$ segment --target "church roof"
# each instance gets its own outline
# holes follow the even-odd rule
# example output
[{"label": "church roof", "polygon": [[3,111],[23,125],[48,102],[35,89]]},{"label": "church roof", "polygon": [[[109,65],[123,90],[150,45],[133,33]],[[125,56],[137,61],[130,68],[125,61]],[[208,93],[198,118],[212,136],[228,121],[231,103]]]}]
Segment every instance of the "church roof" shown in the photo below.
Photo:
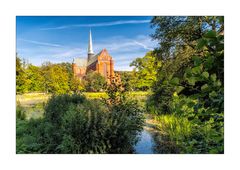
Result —
[{"label": "church roof", "polygon": [[83,58],[75,58],[73,59],[73,63],[74,63],[79,67],[86,67],[87,65],[87,59]]},{"label": "church roof", "polygon": [[98,60],[98,56],[105,54],[109,55],[106,49],[101,50],[98,54],[97,54],[94,56],[89,59],[91,60],[89,60],[87,65],[91,65],[93,63]]},{"label": "church roof", "polygon": [[87,65],[90,65],[96,61],[97,61],[98,57],[101,53],[100,51],[99,53],[94,56],[89,59],[91,60],[89,60]]}]

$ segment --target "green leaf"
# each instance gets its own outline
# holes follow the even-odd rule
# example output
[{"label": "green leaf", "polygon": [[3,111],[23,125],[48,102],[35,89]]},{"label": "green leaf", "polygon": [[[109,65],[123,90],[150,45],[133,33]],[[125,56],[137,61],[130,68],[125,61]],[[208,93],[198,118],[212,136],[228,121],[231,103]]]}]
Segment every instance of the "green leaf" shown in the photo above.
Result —
[{"label": "green leaf", "polygon": [[225,50],[224,49],[224,44],[220,43],[222,44],[219,44],[216,46],[216,50],[219,51]]},{"label": "green leaf", "polygon": [[191,76],[191,68],[187,67],[189,68],[186,68],[185,72],[186,74],[190,74]]},{"label": "green leaf", "polygon": [[206,78],[206,80],[209,76],[209,73],[205,71],[202,73],[202,76]]},{"label": "green leaf", "polygon": [[194,62],[194,65],[197,66],[198,66],[202,63],[201,58],[197,56],[193,56],[192,58]]},{"label": "green leaf", "polygon": [[188,83],[193,86],[194,86],[196,81],[195,77],[191,77],[189,78],[188,79]]},{"label": "green leaf", "polygon": [[207,40],[202,38],[203,39],[198,40],[197,47],[197,49],[201,49],[205,46],[207,45],[208,41]]},{"label": "green leaf", "polygon": [[195,106],[195,103],[191,101],[188,103],[187,102],[188,107],[192,108],[193,107]]},{"label": "green leaf", "polygon": [[208,89],[208,85],[206,84],[204,84],[201,88],[202,91],[206,91]]},{"label": "green leaf", "polygon": [[206,38],[215,38],[217,34],[216,35],[216,31],[211,30],[207,32],[204,36]]},{"label": "green leaf", "polygon": [[179,78],[175,77],[171,80],[171,83],[175,85],[179,84]]},{"label": "green leaf", "polygon": [[216,78],[216,74],[212,74],[210,78],[211,78],[211,80],[215,82],[217,77]]},{"label": "green leaf", "polygon": [[214,60],[212,56],[208,56],[206,62],[204,63],[204,67],[208,69],[212,68],[212,63],[213,65]]},{"label": "green leaf", "polygon": [[221,86],[222,84],[220,80],[218,80],[216,84],[217,86]]},{"label": "green leaf", "polygon": [[191,69],[191,71],[195,74],[200,74],[201,72],[201,68],[202,67],[198,66]]},{"label": "green leaf", "polygon": [[177,86],[176,89],[177,93],[179,93],[185,88],[182,86]]},{"label": "green leaf", "polygon": [[212,98],[212,97],[216,97],[217,95],[218,94],[214,91],[213,91],[208,95]]}]

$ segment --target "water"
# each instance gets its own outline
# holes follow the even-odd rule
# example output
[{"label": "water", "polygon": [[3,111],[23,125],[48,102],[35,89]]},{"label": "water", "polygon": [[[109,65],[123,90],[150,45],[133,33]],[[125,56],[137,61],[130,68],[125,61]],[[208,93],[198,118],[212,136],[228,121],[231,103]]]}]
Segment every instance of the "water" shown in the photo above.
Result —
[{"label": "water", "polygon": [[140,137],[140,139],[137,144],[136,144],[134,148],[137,155],[138,154],[152,154],[154,153],[154,149],[155,143],[151,133],[150,132],[150,131],[144,128],[145,129],[141,132]]}]

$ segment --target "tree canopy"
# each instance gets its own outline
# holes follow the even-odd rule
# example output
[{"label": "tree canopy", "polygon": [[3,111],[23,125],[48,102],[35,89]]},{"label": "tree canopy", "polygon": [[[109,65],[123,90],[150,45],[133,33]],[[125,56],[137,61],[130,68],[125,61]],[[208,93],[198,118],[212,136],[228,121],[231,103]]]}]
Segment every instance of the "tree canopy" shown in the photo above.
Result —
[{"label": "tree canopy", "polygon": [[[153,28],[156,28],[155,33],[151,36],[159,42],[159,46],[154,51],[155,56],[158,61],[162,63],[161,67],[157,70],[156,81],[152,87],[153,94],[148,101],[148,111],[159,115],[164,114],[176,115],[181,118],[185,118],[193,124],[195,128],[191,130],[195,132],[183,140],[186,136],[177,141],[184,146],[182,149],[192,153],[223,153],[223,123],[224,101],[224,28],[223,17],[218,16],[180,17],[154,17],[151,22]],[[184,143],[187,139],[188,143]],[[194,147],[190,145],[194,143]]]}]

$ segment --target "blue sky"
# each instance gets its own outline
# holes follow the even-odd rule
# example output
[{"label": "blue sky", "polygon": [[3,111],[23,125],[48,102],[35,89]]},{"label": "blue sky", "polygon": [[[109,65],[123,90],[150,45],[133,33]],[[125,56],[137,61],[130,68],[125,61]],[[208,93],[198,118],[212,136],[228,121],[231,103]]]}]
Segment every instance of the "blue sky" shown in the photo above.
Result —
[{"label": "blue sky", "polygon": [[153,41],[149,35],[155,31],[150,26],[150,21],[152,17],[140,16],[135,17],[105,16],[102,17],[98,16],[53,16],[49,17],[45,16],[17,16],[16,21],[16,34],[17,52],[20,57],[25,59],[31,63],[38,66],[47,60],[53,63],[68,62],[72,62],[73,58],[78,57],[87,57],[87,53],[89,30],[91,27],[93,42],[93,49],[95,54],[104,48],[106,48],[115,61],[115,70],[133,70],[128,66],[135,58],[144,56],[146,52],[156,47],[157,43]]}]

